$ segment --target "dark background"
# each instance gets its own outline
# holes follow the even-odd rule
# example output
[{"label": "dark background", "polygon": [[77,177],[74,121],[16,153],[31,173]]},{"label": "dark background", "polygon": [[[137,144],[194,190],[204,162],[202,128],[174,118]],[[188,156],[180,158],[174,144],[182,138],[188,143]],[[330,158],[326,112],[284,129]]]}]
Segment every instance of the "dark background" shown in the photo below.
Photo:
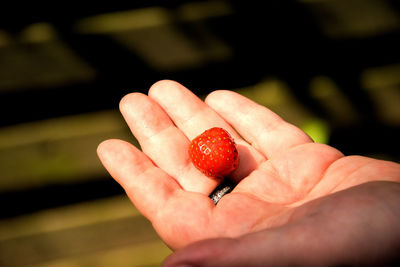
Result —
[{"label": "dark background", "polygon": [[[122,196],[123,192],[101,167],[95,155],[95,145],[107,138],[125,138],[135,143],[117,112],[119,99],[126,94],[134,91],[146,93],[151,84],[161,79],[173,79],[183,84],[201,97],[216,89],[238,90],[246,95],[246,88],[264,90],[258,84],[268,81],[278,81],[307,115],[323,123],[328,143],[346,154],[358,154],[400,162],[398,141],[400,125],[400,6],[398,1],[368,0],[323,0],[283,1],[116,1],[92,4],[66,1],[5,4],[0,10],[0,126],[0,195],[2,226],[45,210],[118,196]],[[302,120],[283,116],[292,123],[302,127]],[[35,254],[28,263],[46,261]],[[80,255],[84,252],[72,252],[66,256]],[[52,260],[66,255],[56,253]],[[282,106],[283,110],[295,109],[290,106]],[[263,102],[261,93],[255,101]],[[0,250],[8,244],[6,238]],[[2,262],[12,265],[13,260]]]}]

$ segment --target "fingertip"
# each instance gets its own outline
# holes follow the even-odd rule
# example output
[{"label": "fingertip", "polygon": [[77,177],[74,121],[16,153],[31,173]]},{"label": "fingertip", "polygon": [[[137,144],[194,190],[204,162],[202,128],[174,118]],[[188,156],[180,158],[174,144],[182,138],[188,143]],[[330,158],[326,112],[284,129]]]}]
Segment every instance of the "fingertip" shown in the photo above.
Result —
[{"label": "fingertip", "polygon": [[109,140],[102,141],[97,147],[97,153],[100,159],[103,163],[107,163],[108,162],[110,158],[115,158],[117,155],[126,154],[126,150],[131,150],[131,147],[135,147],[133,145],[125,141],[117,139],[107,139]]},{"label": "fingertip", "polygon": [[205,99],[205,103],[213,105],[211,104],[213,104],[217,102],[219,103],[221,100],[222,99],[231,94],[232,94],[232,91],[226,90],[216,90],[207,95],[207,96]]},{"label": "fingertip", "polygon": [[165,79],[166,80],[161,80],[154,83],[150,88],[148,92],[148,95],[151,97],[156,97],[159,95],[164,93],[164,92],[172,90],[177,88],[182,87],[182,85],[176,81]]},{"label": "fingertip", "polygon": [[106,152],[107,154],[107,151],[108,149],[115,140],[113,139],[103,140],[97,147],[97,151],[96,149],[97,154],[101,159]]},{"label": "fingertip", "polygon": [[130,105],[131,107],[134,102],[140,101],[147,96],[144,94],[136,92],[135,92],[127,94],[128,95],[123,96],[119,103],[119,108],[122,113],[129,109]]}]

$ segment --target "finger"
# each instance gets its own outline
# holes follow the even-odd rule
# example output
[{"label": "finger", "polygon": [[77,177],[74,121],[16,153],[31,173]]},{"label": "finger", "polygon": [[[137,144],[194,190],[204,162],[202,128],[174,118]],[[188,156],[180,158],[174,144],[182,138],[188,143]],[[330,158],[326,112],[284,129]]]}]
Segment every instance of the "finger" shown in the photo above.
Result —
[{"label": "finger", "polygon": [[238,137],[237,133],[219,116],[194,94],[179,83],[172,81],[164,80],[156,83],[149,89],[149,96],[160,104],[179,128],[184,132],[187,137],[191,140],[200,134],[205,130],[212,127],[220,127],[226,129],[230,134],[236,138]]},{"label": "finger", "polygon": [[245,140],[251,144],[269,158],[275,155],[278,155],[286,151],[290,148],[303,143],[312,142],[311,138],[301,130],[293,125],[286,122],[276,114],[264,107],[256,103],[245,97],[231,91],[215,91],[206,98],[206,103],[216,111],[240,133]]},{"label": "finger", "polygon": [[204,175],[192,165],[188,153],[189,141],[185,135],[176,127],[161,107],[154,101],[144,94],[134,93],[126,96],[121,100],[120,109],[129,127],[139,142],[144,153],[150,157],[157,166],[176,179],[183,188],[188,191],[198,192],[209,195],[216,186],[217,181]]},{"label": "finger", "polygon": [[239,179],[246,176],[258,166],[262,162],[266,159],[238,135],[227,122],[226,122],[213,110],[195,95],[183,86],[178,83],[171,81],[160,81],[153,85],[149,91],[149,96],[160,104],[177,126],[191,140],[206,130],[213,127],[220,127],[225,129],[231,134],[238,146],[240,161],[239,167],[233,174],[233,179]]},{"label": "finger", "polygon": [[164,209],[164,206],[168,199],[177,191],[182,190],[176,181],[160,169],[154,166],[150,159],[134,146],[126,142],[119,140],[108,140],[103,142],[98,146],[97,153],[102,163],[110,174],[124,189],[134,204],[139,210],[143,214],[152,221],[157,215],[160,210]]}]

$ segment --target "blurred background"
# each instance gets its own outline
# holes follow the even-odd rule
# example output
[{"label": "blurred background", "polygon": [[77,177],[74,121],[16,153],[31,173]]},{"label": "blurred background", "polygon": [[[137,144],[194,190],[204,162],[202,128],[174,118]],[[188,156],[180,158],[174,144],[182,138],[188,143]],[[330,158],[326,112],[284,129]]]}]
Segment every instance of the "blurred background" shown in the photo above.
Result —
[{"label": "blurred background", "polygon": [[399,162],[400,100],[400,2],[395,0],[275,0],[254,2],[250,1],[116,1],[92,4],[66,1],[2,4],[0,13],[0,266],[158,266],[170,251],[157,236],[148,221],[142,217],[125,196],[123,191],[104,170],[96,156],[96,147],[103,139],[120,138],[137,144],[117,110],[120,98],[130,92],[146,92],[153,83],[161,79],[173,79],[183,84],[201,97],[216,89],[234,90],[268,107],[290,122],[302,128],[318,142],[330,144],[348,155],[358,154]]}]

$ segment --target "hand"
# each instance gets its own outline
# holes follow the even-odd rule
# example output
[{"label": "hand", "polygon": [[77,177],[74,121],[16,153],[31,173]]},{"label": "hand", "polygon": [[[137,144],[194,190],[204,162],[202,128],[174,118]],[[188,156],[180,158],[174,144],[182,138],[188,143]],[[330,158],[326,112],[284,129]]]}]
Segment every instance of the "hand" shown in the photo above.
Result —
[{"label": "hand", "polygon": [[[142,151],[130,144],[120,140],[108,140],[99,145],[98,154],[103,164],[116,181],[120,183],[138,209],[149,219],[160,236],[172,249],[178,249],[198,240],[221,237],[235,237],[290,223],[295,218],[300,206],[308,201],[326,196],[335,192],[370,181],[400,181],[400,166],[395,163],[356,156],[344,157],[342,153],[329,146],[315,143],[301,130],[286,122],[269,110],[231,91],[215,91],[206,98],[205,103],[180,84],[170,81],[162,81],[152,85],[148,96],[137,93],[126,95],[120,103],[120,109],[127,123],[141,145]],[[239,168],[233,173],[231,178],[238,183],[233,192],[224,196],[216,206],[208,197],[217,185],[217,181],[206,177],[191,164],[187,151],[190,140],[207,129],[215,126],[224,128],[232,135],[238,145],[240,160]]]}]

